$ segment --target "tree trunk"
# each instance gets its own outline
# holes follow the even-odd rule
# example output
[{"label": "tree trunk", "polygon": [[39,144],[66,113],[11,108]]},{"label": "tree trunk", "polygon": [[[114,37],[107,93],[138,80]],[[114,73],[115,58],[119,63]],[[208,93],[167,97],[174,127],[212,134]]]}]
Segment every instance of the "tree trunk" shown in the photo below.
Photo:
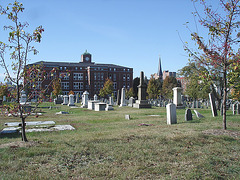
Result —
[{"label": "tree trunk", "polygon": [[25,127],[26,126],[25,122],[25,118],[24,117],[20,118],[22,119],[22,131],[21,135],[22,137],[22,141],[27,142],[28,141],[26,136]]},{"label": "tree trunk", "polygon": [[223,79],[224,83],[224,87],[222,88],[224,88],[223,97],[223,129],[225,130],[227,129],[226,120],[226,107],[227,93],[227,83],[226,70],[226,66],[224,66],[224,70],[223,75],[224,75]]}]

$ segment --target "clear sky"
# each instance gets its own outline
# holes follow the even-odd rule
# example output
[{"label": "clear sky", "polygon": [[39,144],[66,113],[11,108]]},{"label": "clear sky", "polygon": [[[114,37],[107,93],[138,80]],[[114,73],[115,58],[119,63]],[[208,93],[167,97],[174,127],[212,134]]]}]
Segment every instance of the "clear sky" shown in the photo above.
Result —
[{"label": "clear sky", "polygon": [[[92,61],[98,63],[103,63],[116,64],[133,68],[134,70],[134,77],[140,76],[140,71],[144,71],[147,78],[152,74],[157,72],[159,55],[161,56],[163,70],[176,71],[180,69],[187,64],[188,58],[178,34],[179,33],[184,41],[189,41],[190,37],[190,33],[184,25],[187,21],[194,26],[194,21],[192,13],[194,10],[192,0],[39,0],[18,0],[24,4],[25,10],[22,18],[29,23],[32,29],[42,24],[45,30],[41,44],[34,44],[39,51],[38,56],[30,55],[31,63],[43,60],[46,61],[79,62],[82,54],[87,50],[92,56]],[[2,26],[6,24],[5,17],[0,17],[0,40],[4,39],[4,34]],[[4,7],[10,2],[14,2],[9,0],[0,3]],[[0,69],[1,76],[4,69]]]}]

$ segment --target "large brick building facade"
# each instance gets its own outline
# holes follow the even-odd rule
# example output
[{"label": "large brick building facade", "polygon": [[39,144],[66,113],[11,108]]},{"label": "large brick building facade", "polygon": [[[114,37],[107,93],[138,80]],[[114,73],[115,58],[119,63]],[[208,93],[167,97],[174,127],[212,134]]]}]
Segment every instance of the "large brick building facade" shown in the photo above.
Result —
[{"label": "large brick building facade", "polygon": [[[86,51],[81,57],[81,61],[78,63],[58,62],[54,62],[40,61],[30,65],[42,64],[48,74],[54,67],[58,67],[57,76],[61,77],[61,74],[68,73],[68,75],[62,77],[61,82],[62,94],[68,94],[71,89],[74,93],[78,93],[82,95],[83,91],[88,91],[91,98],[95,94],[99,94],[100,90],[104,85],[106,79],[108,78],[112,80],[113,82],[114,91],[113,92],[116,97],[117,91],[124,87],[129,90],[132,86],[133,78],[133,68],[126,67],[112,64],[99,64],[92,62],[92,55]],[[51,81],[51,75],[50,78],[46,79],[41,85],[44,89]]]}]

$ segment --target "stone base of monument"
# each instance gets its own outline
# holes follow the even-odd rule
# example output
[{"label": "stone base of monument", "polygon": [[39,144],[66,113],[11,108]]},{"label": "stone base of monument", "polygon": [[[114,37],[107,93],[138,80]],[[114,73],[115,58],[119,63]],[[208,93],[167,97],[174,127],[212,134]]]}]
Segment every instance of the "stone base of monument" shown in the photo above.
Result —
[{"label": "stone base of monument", "polygon": [[96,103],[95,106],[95,111],[105,111],[106,105],[106,103]]},{"label": "stone base of monument", "polygon": [[115,109],[111,106],[113,105],[107,104],[105,110],[106,111],[114,110]]},{"label": "stone base of monument", "polygon": [[97,100],[93,101],[88,101],[88,107],[86,107],[90,110],[95,110],[95,105],[96,103],[100,103],[100,101],[99,100],[95,101]]},{"label": "stone base of monument", "polygon": [[185,106],[183,105],[178,105],[177,104],[176,109],[185,109]]},{"label": "stone base of monument", "polygon": [[136,103],[133,104],[133,107],[136,108],[140,109],[143,108],[151,108],[151,104],[150,103],[149,105],[147,100],[136,100]]}]

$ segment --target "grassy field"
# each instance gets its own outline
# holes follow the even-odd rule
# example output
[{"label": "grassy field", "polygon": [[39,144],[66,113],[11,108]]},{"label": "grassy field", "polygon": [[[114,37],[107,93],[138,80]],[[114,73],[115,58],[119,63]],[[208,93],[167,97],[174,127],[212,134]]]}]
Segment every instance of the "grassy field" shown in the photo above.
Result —
[{"label": "grassy field", "polygon": [[[69,124],[77,129],[73,131],[37,132],[27,133],[30,147],[19,147],[14,144],[22,140],[20,137],[4,138],[0,138],[0,146],[11,142],[13,145],[4,148],[0,148],[0,179],[240,179],[240,139],[239,135],[240,131],[240,115],[233,116],[229,110],[227,120],[228,132],[222,130],[222,117],[213,118],[210,110],[199,109],[198,111],[206,117],[202,119],[198,119],[194,116],[193,121],[187,122],[184,119],[185,110],[177,110],[177,117],[178,123],[174,125],[166,125],[166,112],[165,108],[155,107],[151,109],[135,109],[128,107],[115,107],[114,111],[104,112],[97,112],[84,109],[72,109],[66,106],[60,106],[60,109],[51,109],[42,108],[43,116],[27,118],[27,121],[48,121],[52,120],[59,124]],[[4,122],[15,122],[21,119],[0,116],[0,130],[4,127]],[[60,111],[69,111],[68,115],[54,115]],[[125,114],[131,115],[131,120],[125,120]],[[151,124],[153,126],[139,126],[140,123]],[[49,106],[54,104],[42,104],[42,106]],[[217,132],[226,132],[224,136]],[[148,116],[150,115],[160,115],[158,116]],[[235,137],[230,135],[235,133]]]}]

